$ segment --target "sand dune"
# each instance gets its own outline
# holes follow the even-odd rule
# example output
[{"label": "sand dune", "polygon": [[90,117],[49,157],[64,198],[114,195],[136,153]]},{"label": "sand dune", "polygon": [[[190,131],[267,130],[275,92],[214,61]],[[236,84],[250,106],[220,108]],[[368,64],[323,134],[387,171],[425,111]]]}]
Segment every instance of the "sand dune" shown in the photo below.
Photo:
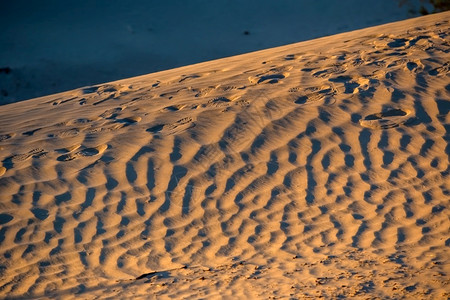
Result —
[{"label": "sand dune", "polygon": [[351,297],[368,298],[449,298],[450,196],[449,162],[450,118],[450,13],[442,13],[152,74],[7,105],[0,110],[0,295],[7,298],[184,297],[325,298]]}]

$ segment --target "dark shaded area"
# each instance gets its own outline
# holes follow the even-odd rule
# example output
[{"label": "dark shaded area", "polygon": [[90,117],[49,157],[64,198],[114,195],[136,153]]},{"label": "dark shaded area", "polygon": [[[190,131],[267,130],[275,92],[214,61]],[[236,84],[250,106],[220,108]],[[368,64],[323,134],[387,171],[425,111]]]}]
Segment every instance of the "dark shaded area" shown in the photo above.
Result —
[{"label": "dark shaded area", "polygon": [[368,293],[372,292],[375,288],[375,284],[374,282],[370,280],[371,281],[367,281],[360,284],[360,291],[365,292],[363,293]]},{"label": "dark shaded area", "polygon": [[411,140],[411,136],[407,134],[403,134],[401,138],[400,139],[400,145],[402,150],[406,149],[406,147],[410,144]]},{"label": "dark shaded area", "polygon": [[63,245],[64,241],[64,239],[60,238],[62,239],[58,239],[58,245],[51,250],[49,254],[51,255],[55,255],[60,253],[62,252],[62,248],[61,246]]},{"label": "dark shaded area", "polygon": [[231,176],[231,177],[227,179],[226,185],[225,188],[224,193],[226,193],[232,189],[235,185],[235,181],[233,177],[235,176]]},{"label": "dark shaded area", "polygon": [[370,156],[368,150],[368,144],[370,141],[371,133],[369,129],[365,128],[360,132],[359,139],[359,140],[361,147],[361,151],[364,158],[363,162],[367,170],[369,170],[370,169],[372,164],[370,158]]},{"label": "dark shaded area", "polygon": [[57,233],[61,233],[63,228],[64,224],[66,221],[64,218],[57,216],[54,221],[53,223],[54,229]]},{"label": "dark shaded area", "polygon": [[440,99],[436,101],[437,107],[438,105],[439,114],[444,116],[448,114],[450,111],[450,101],[448,100],[446,100]]},{"label": "dark shaded area", "polygon": [[97,221],[96,228],[96,235],[100,235],[106,233],[106,230],[104,228],[104,224],[99,216]]},{"label": "dark shaded area", "polygon": [[43,128],[39,128],[25,132],[21,133],[26,136],[30,136],[34,135],[34,133],[42,129]]},{"label": "dark shaded area", "polygon": [[401,38],[399,39],[393,39],[395,40],[387,44],[388,46],[393,48],[405,46],[405,45],[408,40],[406,39]]},{"label": "dark shaded area", "polygon": [[416,286],[414,285],[409,286],[405,287],[405,290],[409,292],[411,292],[415,290],[416,290]]},{"label": "dark shaded area", "polygon": [[139,158],[147,153],[155,152],[153,148],[147,146],[143,146],[126,164],[126,175],[127,179],[130,183],[134,183],[137,178],[137,173],[134,167],[133,161],[134,162],[138,161]]},{"label": "dark shaded area", "polygon": [[129,224],[130,220],[128,217],[122,216],[122,218],[120,224],[122,226],[127,226]]},{"label": "dark shaded area", "polygon": [[277,154],[271,153],[270,157],[270,161],[268,162],[267,163],[267,173],[268,175],[272,175],[278,171],[279,167],[278,159],[276,155]]},{"label": "dark shaded area", "polygon": [[166,271],[153,271],[155,272],[145,273],[135,278],[135,280],[148,279],[157,278],[155,279],[162,278],[169,278],[170,276],[170,272]]},{"label": "dark shaded area", "polygon": [[61,203],[69,201],[72,197],[73,196],[69,193],[71,192],[66,192],[66,193],[55,196],[55,203],[56,205],[60,205]]},{"label": "dark shaded area", "polygon": [[328,153],[324,155],[321,162],[322,166],[324,170],[327,170],[330,165],[330,157]]},{"label": "dark shaded area", "polygon": [[39,208],[34,208],[30,210],[34,215],[34,216],[40,220],[45,220],[49,215],[49,214],[48,210]]},{"label": "dark shaded area", "polygon": [[427,153],[432,147],[435,143],[432,139],[427,139],[423,145],[422,146],[420,150],[420,155],[425,157],[427,154]]},{"label": "dark shaded area", "polygon": [[404,116],[407,114],[406,112],[400,109],[389,109],[391,110],[387,110],[381,113],[378,113],[369,115],[364,118],[366,120],[376,120],[381,119],[385,117],[389,117]]},{"label": "dark shaded area", "polygon": [[346,154],[344,158],[345,164],[346,166],[350,168],[354,166],[354,162],[355,160],[354,156],[350,154]]},{"label": "dark shaded area", "polygon": [[307,103],[308,97],[306,96],[301,96],[297,98],[294,102],[296,104],[303,104]]},{"label": "dark shaded area", "polygon": [[390,165],[393,162],[394,158],[394,153],[390,151],[384,151],[383,156],[383,165],[386,166]]},{"label": "dark shaded area", "polygon": [[147,129],[146,131],[149,132],[153,133],[157,133],[161,131],[164,127],[164,125],[163,124],[159,124],[157,125],[156,125]]},{"label": "dark shaded area", "polygon": [[279,80],[285,78],[285,76],[281,74],[275,74],[271,75],[261,76],[257,83],[262,83],[266,81],[271,84],[276,83],[278,83]]},{"label": "dark shaded area", "polygon": [[307,181],[306,198],[305,198],[307,203],[309,204],[313,203],[315,199],[314,190],[317,185],[317,183],[314,178],[314,171],[312,165],[312,160],[316,154],[320,151],[321,147],[321,143],[318,139],[313,139],[311,140],[312,144],[312,148],[311,152],[307,157],[306,172],[307,170]]},{"label": "dark shaded area", "polygon": [[132,184],[134,183],[137,178],[137,173],[134,168],[133,164],[129,161],[126,164],[126,176],[128,181]]},{"label": "dark shaded area", "polygon": [[170,158],[171,162],[175,162],[181,158],[182,156],[181,147],[180,149],[181,143],[181,139],[180,139],[176,137],[174,141],[174,144],[172,153],[170,154]]},{"label": "dark shaded area", "polygon": [[127,197],[126,193],[122,191],[121,194],[121,198],[117,205],[117,209],[116,211],[119,215],[122,212],[126,204],[127,198]]},{"label": "dark shaded area", "polygon": [[11,72],[11,68],[7,67],[3,67],[1,68],[0,69],[0,73],[9,74]]},{"label": "dark shaded area", "polygon": [[145,215],[145,207],[144,203],[137,199],[136,202],[136,206],[138,215],[143,216]]},{"label": "dark shaded area", "polygon": [[0,225],[6,224],[7,223],[14,219],[14,217],[8,214],[4,213],[3,213],[1,214],[0,215]]},{"label": "dark shaded area", "polygon": [[359,240],[364,231],[368,228],[367,223],[366,221],[363,221],[359,227],[357,232],[356,233],[352,238],[353,242],[352,243],[352,247],[358,248]]},{"label": "dark shaded area", "polygon": [[26,232],[26,228],[21,228],[16,234],[15,238],[14,239],[14,243],[21,243],[22,241],[23,236]]},{"label": "dark shaded area", "polygon": [[401,243],[405,241],[406,240],[406,236],[404,230],[405,229],[398,228],[397,231],[397,243]]},{"label": "dark shaded area", "polygon": [[82,229],[86,227],[86,223],[85,222],[81,222],[75,229],[74,227],[74,243],[76,244],[81,243],[83,239],[83,235],[81,233]]},{"label": "dark shaded area", "polygon": [[148,163],[147,174],[147,182],[146,184],[149,191],[151,191],[155,186],[154,167],[155,169],[154,163],[152,159],[150,159]]},{"label": "dark shaded area", "polygon": [[441,205],[437,205],[432,208],[432,213],[438,213],[442,212],[445,208],[445,206]]},{"label": "dark shaded area", "polygon": [[186,185],[182,202],[182,213],[183,215],[187,215],[189,212],[192,200],[193,200],[194,184],[193,180],[189,180],[188,184]]},{"label": "dark shaded area", "polygon": [[173,169],[169,183],[167,189],[165,193],[165,201],[161,207],[160,208],[161,212],[165,212],[169,209],[172,198],[172,194],[174,193],[174,189],[178,186],[179,180],[183,178],[187,173],[188,170],[184,167],[180,166],[174,166]]},{"label": "dark shaded area", "polygon": [[119,182],[115,179],[112,177],[108,175],[107,178],[106,187],[108,191],[110,191],[114,189],[114,188],[118,186]]},{"label": "dark shaded area", "polygon": [[354,213],[356,214],[352,214],[352,216],[355,218],[353,219],[360,220],[364,218],[362,215],[358,214]]},{"label": "dark shaded area", "polygon": [[348,94],[352,94],[356,88],[360,86],[361,85],[356,82],[352,81],[352,77],[351,76],[342,75],[332,78],[330,78],[329,81],[339,83],[343,83],[345,88],[345,89],[344,93]]}]

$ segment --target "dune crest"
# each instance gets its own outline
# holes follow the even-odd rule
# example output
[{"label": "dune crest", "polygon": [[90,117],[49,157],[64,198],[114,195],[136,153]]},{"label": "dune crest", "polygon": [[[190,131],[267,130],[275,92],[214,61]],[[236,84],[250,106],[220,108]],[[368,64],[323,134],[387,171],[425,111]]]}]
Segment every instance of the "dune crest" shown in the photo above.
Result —
[{"label": "dune crest", "polygon": [[450,16],[448,12],[142,76],[3,106],[0,112],[0,296],[10,298],[69,297],[214,297],[221,296],[263,298],[313,297],[449,298],[450,196],[449,162],[450,148]]}]

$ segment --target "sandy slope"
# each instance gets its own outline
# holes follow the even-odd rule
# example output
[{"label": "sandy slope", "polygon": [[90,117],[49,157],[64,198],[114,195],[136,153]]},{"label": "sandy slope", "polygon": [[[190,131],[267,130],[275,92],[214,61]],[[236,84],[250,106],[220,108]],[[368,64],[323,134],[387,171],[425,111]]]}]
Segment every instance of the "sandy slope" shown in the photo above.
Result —
[{"label": "sandy slope", "polygon": [[301,298],[316,297],[449,298],[450,196],[449,162],[450,116],[450,13],[443,13],[191,66],[62,93],[2,107],[0,111],[0,199],[0,296],[5,297],[144,297],[212,297]]}]

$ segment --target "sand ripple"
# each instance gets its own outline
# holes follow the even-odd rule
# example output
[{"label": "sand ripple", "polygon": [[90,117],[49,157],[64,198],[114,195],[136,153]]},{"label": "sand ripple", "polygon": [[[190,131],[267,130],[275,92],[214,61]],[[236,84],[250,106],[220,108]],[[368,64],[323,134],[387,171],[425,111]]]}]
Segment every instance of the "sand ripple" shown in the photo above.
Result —
[{"label": "sand ripple", "polygon": [[149,297],[215,297],[220,296],[259,298],[274,296],[318,297],[449,298],[450,196],[449,163],[450,147],[449,29],[448,13],[422,18],[418,29],[412,20],[202,64],[177,69],[4,106],[0,112],[0,295],[4,297]]}]

